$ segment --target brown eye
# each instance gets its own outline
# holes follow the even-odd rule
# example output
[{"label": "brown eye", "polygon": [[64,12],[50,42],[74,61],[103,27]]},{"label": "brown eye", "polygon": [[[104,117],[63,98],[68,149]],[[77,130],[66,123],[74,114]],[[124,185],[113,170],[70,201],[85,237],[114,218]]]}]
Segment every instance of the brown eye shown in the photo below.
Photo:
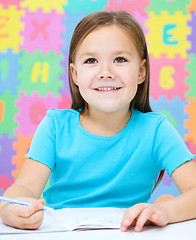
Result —
[{"label": "brown eye", "polygon": [[85,63],[90,64],[98,63],[96,62],[98,61],[94,58],[90,58],[86,60]]},{"label": "brown eye", "polygon": [[123,57],[118,57],[113,61],[116,63],[120,63],[127,62],[127,60]]}]

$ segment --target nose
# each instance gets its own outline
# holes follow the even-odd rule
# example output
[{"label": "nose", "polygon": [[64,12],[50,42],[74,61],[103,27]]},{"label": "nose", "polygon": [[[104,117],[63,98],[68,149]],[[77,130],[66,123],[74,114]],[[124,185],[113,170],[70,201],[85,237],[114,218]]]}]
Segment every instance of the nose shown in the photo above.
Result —
[{"label": "nose", "polygon": [[98,78],[99,80],[106,79],[113,79],[114,78],[114,74],[112,72],[111,67],[109,67],[106,63],[100,70],[99,75],[98,73]]},{"label": "nose", "polygon": [[113,79],[112,74],[100,74],[98,78],[99,79],[112,79],[112,77]]}]

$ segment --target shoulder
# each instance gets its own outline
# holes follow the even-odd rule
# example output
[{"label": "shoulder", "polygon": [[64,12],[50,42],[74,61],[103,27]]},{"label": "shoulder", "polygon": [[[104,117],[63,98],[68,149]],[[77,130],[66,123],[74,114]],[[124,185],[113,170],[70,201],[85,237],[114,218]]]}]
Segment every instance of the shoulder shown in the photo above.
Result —
[{"label": "shoulder", "polygon": [[61,129],[67,127],[71,127],[76,126],[79,120],[79,112],[75,110],[71,109],[59,109],[53,108],[49,110],[48,109],[46,116],[45,115],[45,119],[50,125],[50,126],[56,129]]},{"label": "shoulder", "polygon": [[164,115],[159,113],[153,112],[148,112],[144,113],[134,109],[132,109],[133,119],[134,117],[135,122],[136,122],[142,126],[146,126],[144,127],[150,126],[154,126],[152,127],[158,126],[162,123],[164,122],[168,122],[167,117]]},{"label": "shoulder", "polygon": [[71,109],[59,109],[53,108],[49,110],[48,109],[46,116],[47,116],[52,119],[56,120],[61,119],[66,119],[64,118],[68,119],[78,117],[79,114],[80,113],[75,110]]}]

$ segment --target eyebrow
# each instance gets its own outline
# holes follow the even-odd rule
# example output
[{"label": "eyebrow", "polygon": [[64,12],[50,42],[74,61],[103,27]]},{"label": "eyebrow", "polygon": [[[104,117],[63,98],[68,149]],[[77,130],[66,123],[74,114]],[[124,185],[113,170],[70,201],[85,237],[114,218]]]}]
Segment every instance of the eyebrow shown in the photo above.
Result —
[{"label": "eyebrow", "polygon": [[126,54],[131,56],[132,54],[132,52],[125,50],[121,50],[123,51],[117,51],[113,53],[116,55],[122,55]]},{"label": "eyebrow", "polygon": [[81,54],[80,57],[81,58],[87,56],[94,56],[99,55],[95,52],[85,52]]},{"label": "eyebrow", "polygon": [[[119,51],[115,51],[111,54],[116,55],[122,55],[126,54],[132,56],[132,53],[126,50],[121,50]],[[81,54],[80,57],[81,58],[87,56],[96,56],[99,54],[95,52],[85,52]]]}]

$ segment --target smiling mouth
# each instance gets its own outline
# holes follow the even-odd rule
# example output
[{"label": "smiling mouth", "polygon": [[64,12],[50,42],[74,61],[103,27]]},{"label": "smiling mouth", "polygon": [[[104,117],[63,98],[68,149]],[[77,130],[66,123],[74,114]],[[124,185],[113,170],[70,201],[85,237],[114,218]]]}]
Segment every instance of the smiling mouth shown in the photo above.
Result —
[{"label": "smiling mouth", "polygon": [[95,88],[96,91],[107,91],[118,90],[122,88],[120,87],[101,87],[99,88]]}]

